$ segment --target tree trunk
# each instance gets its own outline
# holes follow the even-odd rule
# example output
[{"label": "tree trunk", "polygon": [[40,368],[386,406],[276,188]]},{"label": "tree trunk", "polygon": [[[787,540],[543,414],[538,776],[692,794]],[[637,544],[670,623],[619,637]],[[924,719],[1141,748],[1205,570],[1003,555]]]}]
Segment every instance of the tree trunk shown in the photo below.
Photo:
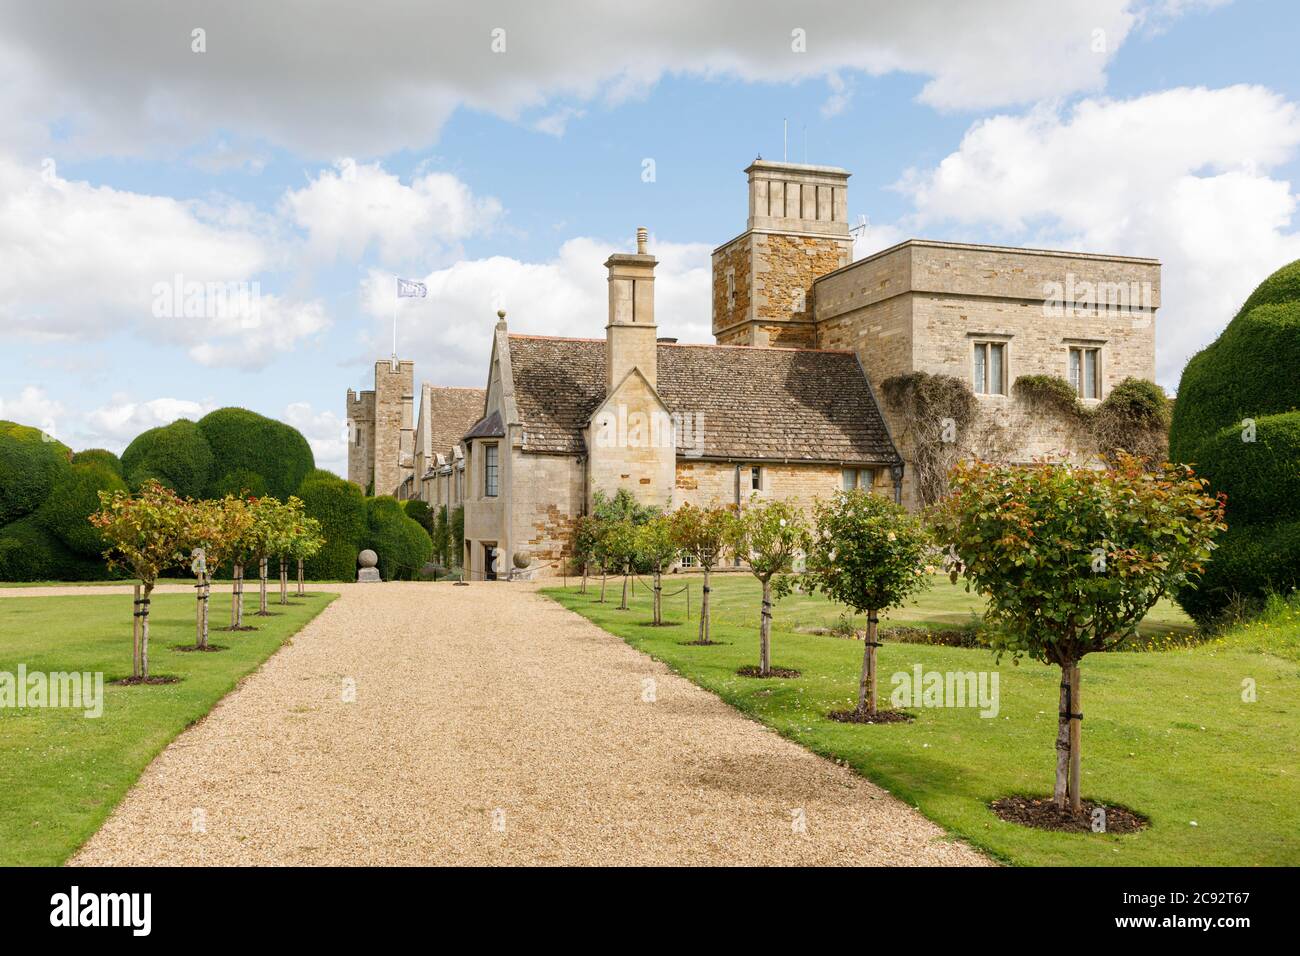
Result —
[{"label": "tree trunk", "polygon": [[283,556],[280,560],[280,598],[279,603],[282,605],[288,605],[288,578],[287,561]]},{"label": "tree trunk", "polygon": [[1072,712],[1069,723],[1070,769],[1069,798],[1072,811],[1076,814],[1082,813],[1081,798],[1081,721],[1082,715],[1080,695],[1080,667],[1077,661],[1070,666],[1069,677],[1071,705]]},{"label": "tree trunk", "polygon": [[876,610],[868,610],[867,630],[865,634],[863,663],[861,671],[856,712],[860,715],[874,715],[878,712],[877,689],[877,672],[878,616]]},{"label": "tree trunk", "polygon": [[133,665],[132,676],[137,678],[141,676],[140,634],[141,612],[141,585],[135,585],[134,592],[132,617],[133,635]]},{"label": "tree trunk", "polygon": [[662,572],[660,567],[656,565],[654,573],[653,608],[653,618],[655,626],[662,626]]},{"label": "tree trunk", "polygon": [[628,610],[628,590],[630,578],[629,577],[630,569],[626,562],[623,568],[623,576],[621,602],[619,608],[621,610]]},{"label": "tree trunk", "polygon": [[605,603],[606,599],[606,583],[607,575],[606,570],[602,565],[601,572],[601,584],[600,597],[598,603]]},{"label": "tree trunk", "polygon": [[297,561],[297,597],[306,597],[304,585],[304,561],[300,557]]},{"label": "tree trunk", "polygon": [[207,647],[208,623],[208,609],[209,579],[206,574],[200,572],[196,585],[196,637],[195,646],[202,649]]},{"label": "tree trunk", "polygon": [[582,564],[582,581],[580,591],[580,593],[585,594],[587,593],[588,563],[584,560]]},{"label": "tree trunk", "polygon": [[771,671],[770,648],[770,628],[772,615],[771,588],[770,578],[764,578],[762,582],[762,602],[760,618],[760,676],[770,676]]},{"label": "tree trunk", "polygon": [[259,562],[259,579],[260,587],[258,616],[267,616],[269,613],[267,607],[268,560],[264,555]]},{"label": "tree trunk", "polygon": [[1060,686],[1058,714],[1058,731],[1056,743],[1056,768],[1054,792],[1054,803],[1063,810],[1067,805],[1069,790],[1070,748],[1070,725],[1069,715],[1071,709],[1069,672],[1070,674],[1071,663],[1062,663],[1062,676]]},{"label": "tree trunk", "polygon": [[699,641],[703,643],[710,643],[709,601],[710,589],[709,583],[710,575],[710,568],[704,567],[703,573],[702,596],[700,610]]},{"label": "tree trunk", "polygon": [[202,625],[202,647],[207,648],[208,644],[210,617],[210,607],[211,575],[206,573],[203,577]]},{"label": "tree trunk", "polygon": [[244,605],[243,601],[244,591],[244,566],[242,563],[236,566],[237,572],[235,583],[236,595],[234,606],[231,611],[235,616],[235,625],[236,629],[242,629],[244,617]]},{"label": "tree trunk", "polygon": [[140,648],[141,670],[140,675],[143,679],[148,677],[149,614],[150,604],[150,597],[154,584],[150,582],[145,584],[141,601],[141,637]]}]

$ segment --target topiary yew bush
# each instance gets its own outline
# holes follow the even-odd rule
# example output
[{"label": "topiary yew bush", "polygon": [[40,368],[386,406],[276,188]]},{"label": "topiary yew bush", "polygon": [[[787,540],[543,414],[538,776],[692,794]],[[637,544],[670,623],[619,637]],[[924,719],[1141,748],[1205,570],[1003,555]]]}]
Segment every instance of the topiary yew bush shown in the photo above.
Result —
[{"label": "topiary yew bush", "polygon": [[312,470],[294,493],[303,501],[305,513],[320,522],[324,544],[316,554],[304,561],[304,576],[317,580],[356,580],[357,559],[368,531],[366,501],[359,486],[324,470]]},{"label": "topiary yew bush", "polygon": [[368,529],[364,547],[375,551],[378,556],[380,573],[385,580],[412,579],[431,558],[433,549],[432,539],[422,526],[408,515],[398,500],[388,495],[366,499],[367,525]]},{"label": "topiary yew bush", "polygon": [[123,452],[121,460],[127,483],[132,489],[137,489],[152,478],[183,496],[203,497],[211,481],[214,459],[212,448],[196,423],[187,419],[179,419],[167,425],[147,430],[135,438]]},{"label": "topiary yew bush", "polygon": [[91,462],[74,463],[56,483],[51,492],[36,513],[41,524],[70,551],[81,557],[96,559],[101,557],[107,545],[98,531],[90,524],[89,517],[100,510],[99,491],[126,491],[126,484],[118,474],[106,465],[92,460]]},{"label": "topiary yew bush", "polygon": [[115,576],[107,572],[103,560],[76,555],[49,531],[36,515],[31,515],[0,528],[0,581],[18,582],[96,580]]},{"label": "topiary yew bush", "polygon": [[65,445],[51,439],[38,429],[7,421],[0,421],[0,525],[11,522],[36,510],[49,494],[55,483],[68,469],[71,452]]},{"label": "topiary yew bush", "polygon": [[105,449],[93,448],[75,452],[71,460],[73,464],[101,464],[111,469],[120,477],[124,477],[123,467],[120,458],[115,454]]},{"label": "topiary yew bush", "polygon": [[216,410],[199,420],[198,427],[211,447],[217,465],[204,491],[211,496],[230,489],[225,479],[233,473],[246,472],[262,476],[267,494],[283,500],[294,493],[315,466],[311,449],[305,438],[295,428],[242,408],[229,407]]},{"label": "topiary yew bush", "polygon": [[1300,586],[1300,498],[1296,497],[1300,478],[1300,276],[1300,260],[1277,271],[1254,291],[1218,339],[1191,359],[1184,370],[1172,416],[1170,458],[1194,464],[1213,490],[1228,494],[1226,518],[1229,528],[1207,569],[1199,592],[1181,591],[1177,599],[1188,613],[1202,621],[1212,620],[1238,599],[1259,600],[1272,591],[1288,591]]}]

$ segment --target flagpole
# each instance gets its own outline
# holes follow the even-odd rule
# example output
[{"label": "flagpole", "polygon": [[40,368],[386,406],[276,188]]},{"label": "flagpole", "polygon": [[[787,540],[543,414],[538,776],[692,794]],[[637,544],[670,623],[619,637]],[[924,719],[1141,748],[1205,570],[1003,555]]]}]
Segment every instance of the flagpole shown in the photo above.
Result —
[{"label": "flagpole", "polygon": [[392,344],[391,367],[394,371],[398,368],[397,349],[397,318],[398,304],[400,297],[400,279],[395,274],[395,293],[393,315]]}]

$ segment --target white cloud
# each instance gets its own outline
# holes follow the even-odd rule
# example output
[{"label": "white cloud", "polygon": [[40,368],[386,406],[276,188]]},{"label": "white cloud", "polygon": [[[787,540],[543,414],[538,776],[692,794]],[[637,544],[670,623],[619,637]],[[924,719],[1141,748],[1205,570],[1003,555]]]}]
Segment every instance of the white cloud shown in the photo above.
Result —
[{"label": "white cloud", "polygon": [[899,184],[916,208],[899,227],[951,239],[955,224],[1003,242],[1159,258],[1162,262],[1162,304],[1157,325],[1157,378],[1174,388],[1186,359],[1214,338],[1257,283],[1282,264],[1300,258],[1300,238],[1291,221],[1298,202],[1289,183],[1271,178],[1267,172],[1295,157],[1300,141],[1300,109],[1275,93],[1252,85],[1219,89],[1179,88],[1126,100],[1087,99],[1068,111],[1045,106],[1019,116],[997,116],[971,126],[957,150],[930,169],[908,173]]},{"label": "white cloud", "polygon": [[[273,357],[271,349],[286,349],[328,325],[320,303],[288,301],[258,292],[256,275],[287,264],[287,248],[277,240],[278,225],[246,206],[234,203],[186,201],[119,190],[61,178],[53,165],[29,166],[0,155],[0,318],[0,332],[35,341],[91,340],[126,331],[187,348],[203,363],[257,367]],[[159,296],[180,284],[185,300],[196,283],[202,286],[197,316],[175,300],[165,304]],[[215,291],[243,291],[246,300],[233,306]],[[261,301],[257,317],[249,313],[255,301]]]},{"label": "white cloud", "polygon": [[64,413],[64,407],[61,402],[48,396],[42,388],[35,386],[27,386],[22,389],[17,398],[7,400],[0,396],[0,419],[37,428],[54,437],[59,437],[59,423]]},{"label": "white cloud", "polygon": [[360,259],[372,245],[386,265],[426,260],[442,246],[489,229],[503,211],[495,197],[477,198],[461,180],[448,173],[430,172],[415,176],[409,184],[403,184],[396,175],[385,171],[380,164],[359,164],[349,157],[337,161],[333,170],[324,170],[304,188],[287,192],[281,202],[282,215],[307,232],[308,252],[318,259]]},{"label": "white cloud", "polygon": [[301,432],[311,447],[317,468],[330,470],[341,476],[346,476],[347,456],[347,425],[343,418],[330,411],[316,412],[309,402],[289,403],[281,417],[283,421]]},{"label": "white cloud", "polygon": [[[363,10],[341,0],[313,4],[308,14],[297,4],[208,4],[203,9],[157,0],[115,5],[110,16],[15,0],[0,7],[0,116],[11,135],[38,150],[50,141],[50,129],[31,124],[32,104],[43,104],[36,114],[59,123],[61,143],[88,152],[151,153],[190,146],[235,128],[251,143],[272,143],[325,159],[347,153],[375,156],[431,144],[451,112],[463,106],[514,118],[564,102],[615,101],[644,93],[665,74],[730,77],[757,82],[788,82],[833,74],[906,72],[928,77],[919,98],[937,108],[983,108],[1101,89],[1107,64],[1151,5],[1140,0],[971,0],[961,3],[899,3],[894,0],[793,6],[781,0],[706,5],[686,0],[612,5],[595,0],[573,0],[561,6],[522,0],[446,8],[400,0],[371,0]],[[207,52],[191,52],[191,30],[206,29]],[[1160,0],[1160,17],[1177,16],[1185,4]],[[794,50],[793,30],[804,30],[804,52]],[[1095,31],[1105,32],[1105,49],[1094,52]],[[493,30],[501,28],[504,49],[493,50]]]},{"label": "white cloud", "polygon": [[[426,299],[403,299],[399,311],[399,354],[415,360],[418,376],[444,385],[482,385],[486,371],[491,333],[498,309],[506,309],[511,332],[602,338],[607,318],[607,273],[603,264],[616,245],[591,238],[576,238],[565,242],[553,260],[533,264],[502,256],[462,261],[424,276],[430,294]],[[710,245],[658,242],[652,237],[649,250],[660,259],[656,271],[656,317],[660,335],[680,337],[683,341],[711,341],[710,294]],[[389,353],[393,305],[391,277],[373,271],[362,287],[363,308],[376,323],[364,355]]]},{"label": "white cloud", "polygon": [[151,428],[162,426],[182,418],[197,420],[217,406],[211,401],[197,401],[164,397],[146,401],[133,401],[123,394],[113,395],[108,403],[95,408],[86,414],[79,427],[74,429],[77,441],[74,447],[104,447],[118,454],[140,433]]}]

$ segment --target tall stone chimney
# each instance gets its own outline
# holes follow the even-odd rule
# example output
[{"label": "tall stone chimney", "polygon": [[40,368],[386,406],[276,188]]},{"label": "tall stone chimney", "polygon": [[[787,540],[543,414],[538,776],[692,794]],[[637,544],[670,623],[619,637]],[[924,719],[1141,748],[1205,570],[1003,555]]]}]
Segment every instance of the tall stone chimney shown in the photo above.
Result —
[{"label": "tall stone chimney", "polygon": [[606,363],[606,393],[611,394],[613,390],[633,368],[639,368],[652,387],[657,387],[657,370],[656,327],[654,311],[654,270],[658,260],[647,252],[648,232],[643,226],[637,229],[637,252],[633,254],[615,253],[607,259],[609,298]]}]

